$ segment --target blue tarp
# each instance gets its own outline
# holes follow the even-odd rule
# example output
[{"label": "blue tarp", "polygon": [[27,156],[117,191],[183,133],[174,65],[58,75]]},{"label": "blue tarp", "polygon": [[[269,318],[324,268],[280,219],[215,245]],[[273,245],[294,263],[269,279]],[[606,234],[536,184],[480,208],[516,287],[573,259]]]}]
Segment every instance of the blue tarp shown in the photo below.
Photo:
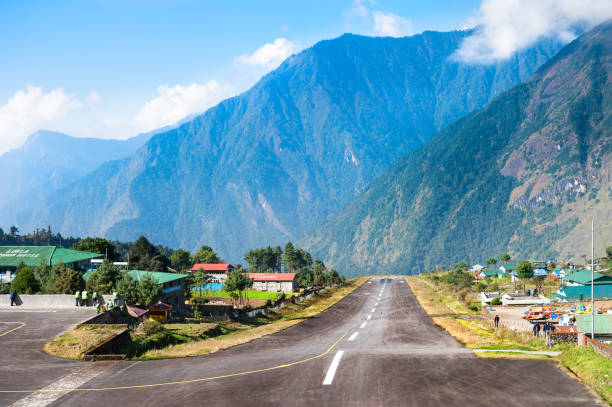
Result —
[{"label": "blue tarp", "polygon": [[533,272],[535,277],[536,276],[545,276],[547,275],[546,270],[542,269],[536,269]]}]

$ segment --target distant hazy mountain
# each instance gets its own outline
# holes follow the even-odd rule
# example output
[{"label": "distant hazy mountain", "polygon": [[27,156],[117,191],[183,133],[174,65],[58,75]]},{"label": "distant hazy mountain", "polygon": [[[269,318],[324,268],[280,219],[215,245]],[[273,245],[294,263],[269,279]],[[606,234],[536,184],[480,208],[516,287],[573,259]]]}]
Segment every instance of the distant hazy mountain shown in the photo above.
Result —
[{"label": "distant hazy mountain", "polygon": [[131,158],[105,165],[58,194],[23,221],[29,228],[49,224],[56,230],[76,235],[102,235],[128,241],[144,234],[157,243],[192,249],[203,243],[211,245],[228,260],[239,261],[248,248],[296,239],[363,191],[374,178],[407,153],[420,145],[449,123],[486,103],[496,95],[525,79],[561,47],[553,42],[543,43],[505,62],[492,66],[462,65],[448,58],[470,32],[430,32],[404,38],[374,38],[350,35],[322,42],[290,58],[244,94],[228,100],[172,130],[157,134]]},{"label": "distant hazy mountain", "polygon": [[353,274],[361,272],[416,272],[442,265],[451,265],[458,261],[482,262],[509,250],[514,259],[556,260],[579,259],[584,254],[590,256],[590,225],[592,214],[596,215],[597,253],[604,256],[603,247],[612,243],[612,93],[610,84],[612,53],[612,23],[607,23],[585,34],[567,46],[527,81],[506,92],[482,109],[452,124],[423,147],[410,153],[381,177],[362,195],[301,242],[326,261]]},{"label": "distant hazy mountain", "polygon": [[23,146],[0,155],[0,222],[0,226],[19,225],[15,214],[38,206],[44,198],[61,188],[66,187],[76,180],[90,172],[105,162],[130,156],[149,139],[150,134],[144,134],[125,140],[112,140],[72,137],[62,133],[49,131],[40,131],[31,135]]}]

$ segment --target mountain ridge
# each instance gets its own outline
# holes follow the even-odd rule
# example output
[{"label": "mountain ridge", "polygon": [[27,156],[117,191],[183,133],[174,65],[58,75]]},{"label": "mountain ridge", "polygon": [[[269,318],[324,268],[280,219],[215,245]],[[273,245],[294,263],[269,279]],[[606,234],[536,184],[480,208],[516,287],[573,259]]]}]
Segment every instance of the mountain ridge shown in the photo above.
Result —
[{"label": "mountain ridge", "polygon": [[499,91],[519,82],[552,56],[561,45],[548,41],[494,66],[472,66],[459,64],[447,59],[470,32],[428,33],[402,38],[374,38],[349,35],[315,44],[312,48],[291,57],[246,92],[222,102],[194,119],[153,137],[128,160],[100,168],[50,199],[32,214],[26,214],[20,223],[32,228],[41,223],[51,224],[55,230],[78,235],[101,235],[122,240],[132,240],[142,233],[159,243],[193,249],[202,244],[210,244],[226,258],[238,261],[249,248],[295,240],[365,189],[373,179],[406,153],[419,146],[447,124],[485,103]]},{"label": "mountain ridge", "polygon": [[612,194],[612,184],[610,176],[612,144],[610,133],[611,91],[609,86],[612,34],[612,23],[608,22],[583,35],[563,49],[530,78],[496,98],[481,110],[472,113],[450,125],[424,146],[410,153],[374,182],[366,192],[299,243],[331,265],[358,273],[375,267],[389,272],[416,272],[460,261],[478,262],[507,251],[517,258],[571,260],[587,252],[585,245],[590,231],[586,221],[594,213],[599,214],[600,224],[598,250],[611,238],[608,217]]}]

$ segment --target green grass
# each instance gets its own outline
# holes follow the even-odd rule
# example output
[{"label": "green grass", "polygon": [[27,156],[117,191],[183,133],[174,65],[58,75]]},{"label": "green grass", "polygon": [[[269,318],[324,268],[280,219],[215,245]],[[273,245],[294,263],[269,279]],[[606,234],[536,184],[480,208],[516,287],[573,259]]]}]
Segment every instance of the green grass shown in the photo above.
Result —
[{"label": "green grass", "polygon": [[563,365],[575,374],[600,395],[608,404],[612,404],[612,360],[598,354],[589,346],[577,346],[574,344],[563,344],[558,346],[563,353],[557,357]]},{"label": "green grass", "polygon": [[[248,299],[269,299],[273,301],[277,298],[280,293],[274,292],[253,291],[248,291]],[[211,298],[215,297],[222,298],[231,298],[230,293],[223,291],[213,291],[215,292],[207,291],[202,291],[201,293],[203,298]],[[201,292],[197,291],[193,291],[192,294],[193,298],[198,298]],[[290,297],[290,293],[286,295]]]}]

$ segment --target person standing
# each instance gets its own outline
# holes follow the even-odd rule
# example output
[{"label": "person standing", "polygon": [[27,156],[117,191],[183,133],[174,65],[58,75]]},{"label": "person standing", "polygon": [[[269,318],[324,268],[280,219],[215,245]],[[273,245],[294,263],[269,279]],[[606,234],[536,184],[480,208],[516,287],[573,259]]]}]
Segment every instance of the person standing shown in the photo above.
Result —
[{"label": "person standing", "polygon": [[13,289],[10,293],[10,300],[11,304],[9,305],[13,306],[15,302],[16,295],[16,291],[14,290]]},{"label": "person standing", "polygon": [[88,306],[88,294],[87,290],[84,290],[82,293],[82,300],[83,306]]},{"label": "person standing", "polygon": [[498,328],[499,322],[500,320],[499,315],[496,314],[494,318],[494,324],[495,328]]},{"label": "person standing", "polygon": [[79,290],[77,290],[75,296],[75,306],[79,307],[78,306],[80,305],[80,301],[81,293]]},{"label": "person standing", "polygon": [[98,304],[98,295],[97,291],[94,290],[92,295],[92,299],[94,306],[97,304]]}]

